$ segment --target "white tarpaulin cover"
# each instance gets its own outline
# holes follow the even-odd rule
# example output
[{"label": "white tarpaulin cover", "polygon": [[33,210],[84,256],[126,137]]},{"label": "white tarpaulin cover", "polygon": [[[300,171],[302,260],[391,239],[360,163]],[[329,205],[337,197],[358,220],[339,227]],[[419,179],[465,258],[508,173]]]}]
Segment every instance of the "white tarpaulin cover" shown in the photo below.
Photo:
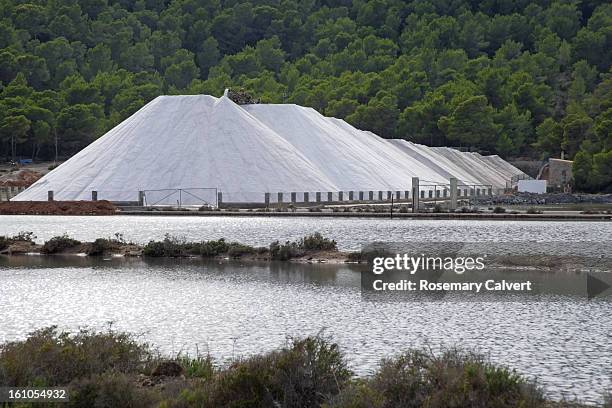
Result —
[{"label": "white tarpaulin cover", "polygon": [[484,156],[441,147],[433,148],[404,141],[383,139],[370,132],[358,130],[342,120],[325,117],[313,109],[289,104],[262,104],[238,106],[226,96],[189,95],[158,97],[13,199],[21,201],[46,200],[48,191],[54,191],[54,200],[90,200],[92,191],[98,191],[98,198],[114,201],[138,201],[138,191],[145,191],[149,202],[174,203],[180,193],[182,203],[201,200],[214,201],[214,189],[223,193],[224,202],[262,202],[267,191],[275,201],[278,192],[284,192],[288,202],[290,192],[311,192],[313,199],[316,192],[363,191],[410,191],[412,177],[419,177],[422,185],[448,184],[450,177],[456,177],[461,185],[491,185],[494,191],[505,187],[512,177],[523,173],[497,156]]}]

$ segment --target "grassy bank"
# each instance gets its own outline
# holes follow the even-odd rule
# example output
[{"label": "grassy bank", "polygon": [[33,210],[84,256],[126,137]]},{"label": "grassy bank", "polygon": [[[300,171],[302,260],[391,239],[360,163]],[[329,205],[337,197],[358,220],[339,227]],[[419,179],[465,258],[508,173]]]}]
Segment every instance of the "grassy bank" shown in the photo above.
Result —
[{"label": "grassy bank", "polygon": [[[109,330],[104,332],[81,331],[75,334],[63,333],[52,327],[33,332],[26,340],[6,343],[0,346],[0,384],[7,386],[65,386],[69,388],[70,402],[56,404],[63,407],[163,407],[167,408],[210,407],[321,407],[333,408],[458,407],[569,407],[579,405],[546,401],[543,389],[534,382],[503,366],[494,365],[481,355],[465,350],[449,349],[437,354],[427,350],[413,349],[383,360],[371,376],[359,378],[353,375],[341,350],[331,340],[317,336],[294,340],[280,349],[219,365],[209,356],[191,356],[180,355],[170,358],[162,356],[130,335]],[[612,406],[609,400],[606,407]]]}]

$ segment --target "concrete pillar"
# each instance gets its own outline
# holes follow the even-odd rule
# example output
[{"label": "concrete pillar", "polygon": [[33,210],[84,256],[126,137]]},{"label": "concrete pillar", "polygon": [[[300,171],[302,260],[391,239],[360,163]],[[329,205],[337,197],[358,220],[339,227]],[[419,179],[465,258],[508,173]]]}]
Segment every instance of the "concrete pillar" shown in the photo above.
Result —
[{"label": "concrete pillar", "polygon": [[364,193],[365,192],[361,191],[359,193],[359,201],[364,201]]},{"label": "concrete pillar", "polygon": [[295,192],[291,192],[291,203],[296,203],[296,199],[297,193]]},{"label": "concrete pillar", "polygon": [[339,202],[343,201],[343,192],[341,191],[339,192],[338,193],[338,201],[341,201]]},{"label": "concrete pillar", "polygon": [[412,212],[414,213],[418,212],[419,208],[419,189],[420,191],[419,182],[419,178],[417,177],[413,177],[412,180]]},{"label": "concrete pillar", "polygon": [[270,193],[265,193],[264,200],[264,204],[265,202],[266,207],[268,207],[270,203]]},{"label": "concrete pillar", "polygon": [[316,201],[317,203],[321,202],[321,192],[316,192]]},{"label": "concrete pillar", "polygon": [[488,188],[488,195],[491,196],[492,196],[492,188]]},{"label": "concrete pillar", "polygon": [[353,201],[354,199],[354,191],[349,191],[349,201]]},{"label": "concrete pillar", "polygon": [[48,201],[54,201],[54,192],[52,191],[48,191]]},{"label": "concrete pillar", "polygon": [[369,191],[368,198],[369,196],[369,201],[373,201],[374,199],[374,191]]},{"label": "concrete pillar", "polygon": [[457,207],[457,200],[458,194],[457,185],[458,181],[457,178],[452,177],[451,179],[450,177],[450,209],[454,211]]},{"label": "concrete pillar", "polygon": [[278,204],[282,204],[283,202],[283,194],[282,192],[278,192],[277,195],[277,200]]},{"label": "concrete pillar", "polygon": [[332,192],[328,192],[327,195],[327,200],[328,202],[332,202],[333,200],[333,194]]},{"label": "concrete pillar", "polygon": [[98,192],[96,191],[91,191],[91,200],[93,201],[97,201],[98,199]]},{"label": "concrete pillar", "polygon": [[[217,206],[219,209],[222,205],[223,201],[223,197],[222,192],[218,192],[217,195]],[[143,194],[143,199],[144,197],[144,192],[142,192]],[[139,198],[139,202],[140,204],[140,199]],[[142,205],[142,204],[139,205],[143,206]]]}]

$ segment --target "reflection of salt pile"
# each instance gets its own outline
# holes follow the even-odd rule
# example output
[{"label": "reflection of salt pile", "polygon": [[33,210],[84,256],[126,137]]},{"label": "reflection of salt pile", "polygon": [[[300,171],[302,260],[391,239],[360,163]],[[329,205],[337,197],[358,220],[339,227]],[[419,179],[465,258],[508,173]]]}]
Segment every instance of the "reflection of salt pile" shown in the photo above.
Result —
[{"label": "reflection of salt pile", "polygon": [[383,190],[388,191],[407,191],[411,189],[411,177],[420,177],[422,184],[447,183],[451,176],[458,178],[460,184],[488,184],[494,189],[504,188],[512,176],[522,172],[496,156],[486,157],[445,148],[433,148],[397,140],[385,140],[369,132],[358,130],[341,120],[324,117],[313,109],[292,105],[237,105],[226,96],[219,98],[203,95],[189,96],[160,96],[13,199],[16,200],[47,200],[47,191],[53,191],[55,200],[91,199],[91,191],[98,191],[98,198],[114,201],[136,201],[139,191],[182,189],[195,195],[205,194],[204,188],[219,189],[229,201],[263,201],[265,193],[285,192],[289,201],[288,192],[322,192]]}]

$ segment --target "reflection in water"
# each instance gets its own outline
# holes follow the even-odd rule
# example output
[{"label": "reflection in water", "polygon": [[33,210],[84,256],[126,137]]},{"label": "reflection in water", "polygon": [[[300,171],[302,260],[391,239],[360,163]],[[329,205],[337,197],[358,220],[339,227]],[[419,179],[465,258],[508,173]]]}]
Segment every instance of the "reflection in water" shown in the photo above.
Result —
[{"label": "reflection in water", "polygon": [[458,345],[477,349],[491,356],[494,361],[509,365],[523,373],[538,377],[554,396],[575,395],[593,402],[610,383],[609,368],[612,363],[612,337],[611,304],[572,297],[546,301],[523,298],[514,302],[447,301],[377,302],[364,301],[361,296],[359,267],[346,265],[270,263],[262,264],[176,259],[114,259],[28,256],[0,259],[0,341],[22,338],[31,330],[55,324],[72,331],[82,327],[103,329],[108,321],[113,321],[118,329],[138,333],[165,353],[194,352],[197,344],[200,350],[207,348],[216,359],[224,361],[233,357],[269,350],[284,344],[288,336],[303,336],[324,331],[342,346],[356,372],[362,375],[372,371],[381,357],[394,354],[407,347]]}]

